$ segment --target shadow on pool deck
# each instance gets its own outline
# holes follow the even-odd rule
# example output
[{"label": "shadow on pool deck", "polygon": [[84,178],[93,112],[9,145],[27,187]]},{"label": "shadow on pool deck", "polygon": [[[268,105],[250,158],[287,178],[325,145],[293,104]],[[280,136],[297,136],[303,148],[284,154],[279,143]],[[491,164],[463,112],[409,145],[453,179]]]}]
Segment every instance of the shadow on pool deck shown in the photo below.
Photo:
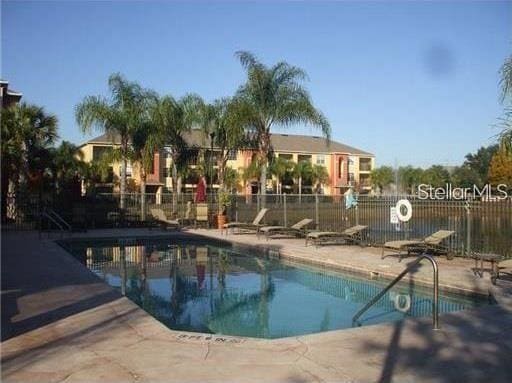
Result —
[{"label": "shadow on pool deck", "polygon": [[[57,251],[52,254],[43,253],[33,246],[34,233],[12,233],[2,232],[1,283],[1,309],[2,313],[1,340],[5,340],[85,310],[104,304],[120,297],[120,294],[109,287],[93,274],[87,271],[75,260],[68,256],[64,256]],[[55,243],[49,246],[57,246]]]},{"label": "shadow on pool deck", "polygon": [[379,383],[388,383],[396,380],[395,376],[405,371],[414,375],[414,381],[459,382],[512,382],[512,314],[498,305],[486,307],[443,315],[440,330],[432,330],[432,323],[426,320],[420,321],[405,321],[395,322],[388,341],[384,341],[379,337],[361,342],[359,353],[363,355],[380,354],[385,355],[378,380]]}]

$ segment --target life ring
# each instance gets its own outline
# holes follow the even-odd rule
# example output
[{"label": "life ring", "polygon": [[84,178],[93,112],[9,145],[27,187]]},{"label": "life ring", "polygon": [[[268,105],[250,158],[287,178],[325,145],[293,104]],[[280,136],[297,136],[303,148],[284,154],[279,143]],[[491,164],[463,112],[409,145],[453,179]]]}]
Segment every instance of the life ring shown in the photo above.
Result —
[{"label": "life ring", "polygon": [[[405,199],[402,199],[397,202],[395,209],[396,207],[396,214],[398,219],[403,222],[406,222],[410,220],[412,216],[412,206],[409,200]],[[403,214],[401,210],[403,206],[406,210],[406,214]]]},{"label": "life ring", "polygon": [[[410,295],[401,294],[397,294],[394,299],[394,305],[395,309],[401,312],[405,313],[409,311],[411,306],[411,299]],[[402,298],[406,300],[402,301]],[[401,304],[404,303],[404,305]]]}]

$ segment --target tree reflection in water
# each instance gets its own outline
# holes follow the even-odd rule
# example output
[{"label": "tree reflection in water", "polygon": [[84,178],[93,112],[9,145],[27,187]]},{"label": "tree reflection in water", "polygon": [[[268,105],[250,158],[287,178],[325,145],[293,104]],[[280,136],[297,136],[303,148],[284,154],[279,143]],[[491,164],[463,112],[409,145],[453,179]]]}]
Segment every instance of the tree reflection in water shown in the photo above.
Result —
[{"label": "tree reflection in water", "polygon": [[[154,265],[148,269],[148,260],[152,253],[146,250],[141,262],[135,267],[131,267],[126,285],[126,295],[142,308],[170,328],[224,334],[235,334],[263,337],[269,336],[269,305],[274,296],[275,288],[270,271],[265,261],[256,257],[251,258],[234,255],[228,250],[208,247],[178,246],[167,250],[164,256],[159,261],[160,265]],[[258,292],[248,293],[235,286],[230,286],[230,275],[233,266],[235,276],[246,273],[259,274],[259,288]],[[202,254],[207,249],[207,283],[200,282],[197,254]],[[168,263],[168,294],[162,295],[161,278],[155,278],[150,274],[159,274],[165,263]],[[126,263],[122,262],[120,275],[126,275]]]}]

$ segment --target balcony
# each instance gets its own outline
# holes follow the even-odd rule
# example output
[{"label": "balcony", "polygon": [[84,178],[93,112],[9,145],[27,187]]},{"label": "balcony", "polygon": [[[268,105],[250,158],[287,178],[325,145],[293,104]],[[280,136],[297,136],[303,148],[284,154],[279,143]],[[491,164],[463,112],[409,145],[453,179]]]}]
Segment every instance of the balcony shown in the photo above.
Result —
[{"label": "balcony", "polygon": [[359,165],[359,171],[362,172],[369,172],[373,169],[372,168],[371,160],[360,160]]}]

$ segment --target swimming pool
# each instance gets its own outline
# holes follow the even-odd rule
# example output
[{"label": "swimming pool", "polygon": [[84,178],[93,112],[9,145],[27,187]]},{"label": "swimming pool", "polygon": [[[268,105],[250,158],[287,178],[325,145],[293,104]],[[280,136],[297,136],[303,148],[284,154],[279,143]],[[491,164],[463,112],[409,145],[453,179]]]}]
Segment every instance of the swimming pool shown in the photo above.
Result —
[{"label": "swimming pool", "polygon": [[[324,269],[297,264],[223,243],[191,238],[166,238],[89,239],[59,241],[63,247],[107,283],[117,289],[151,315],[172,329],[208,333],[265,338],[278,338],[353,327],[352,318],[358,310],[385,286],[387,280],[369,279],[354,274],[335,272]],[[395,286],[361,318],[360,325],[366,325],[399,320],[408,317],[431,316],[431,290],[407,283]],[[439,312],[449,312],[489,304],[486,299],[450,294],[440,294]]]}]

